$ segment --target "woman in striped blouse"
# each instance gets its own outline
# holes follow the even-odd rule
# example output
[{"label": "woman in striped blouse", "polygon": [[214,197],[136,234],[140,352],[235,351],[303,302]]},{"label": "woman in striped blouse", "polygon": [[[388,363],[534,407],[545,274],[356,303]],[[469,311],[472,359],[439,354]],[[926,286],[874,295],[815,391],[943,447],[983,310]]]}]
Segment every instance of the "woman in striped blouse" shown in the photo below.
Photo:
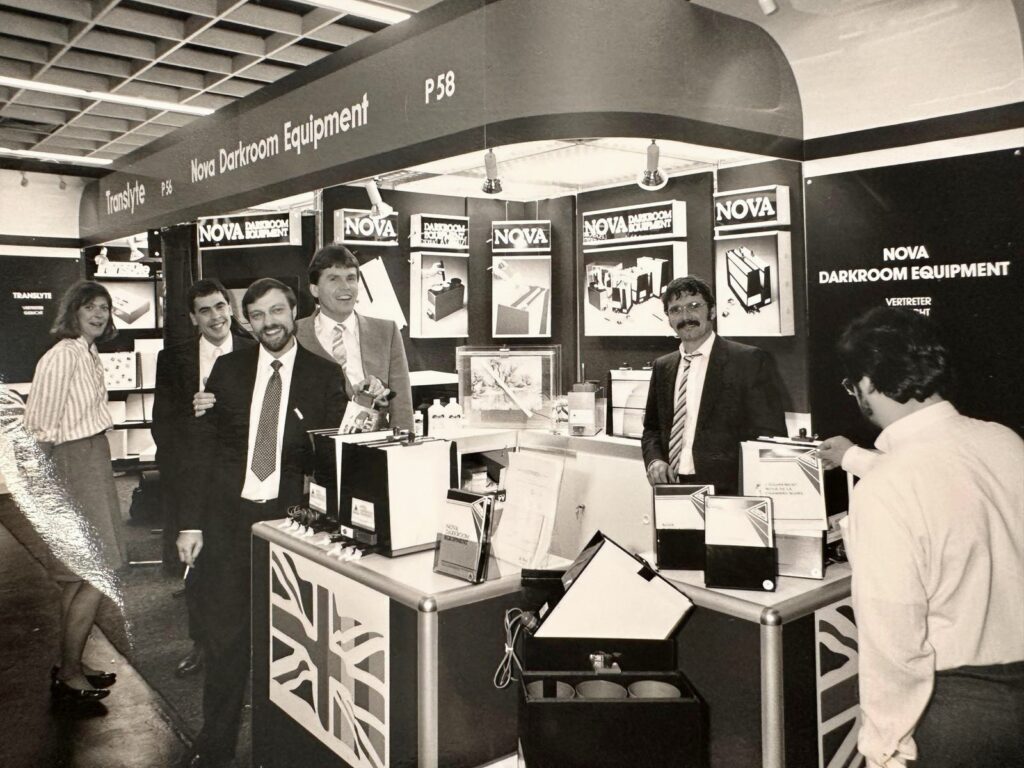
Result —
[{"label": "woman in striped blouse", "polygon": [[[116,335],[111,314],[111,298],[105,287],[93,281],[80,281],[71,286],[62,298],[52,333],[58,340],[37,363],[25,413],[25,425],[51,460],[55,475],[92,529],[94,539],[107,565],[114,571],[124,564],[120,506],[113,480],[109,445],[104,433],[113,426],[106,404],[107,394],[96,342],[109,340]],[[74,565],[50,556],[50,575],[62,585],[61,664],[52,671],[52,692],[55,698],[77,701],[95,701],[105,697],[116,676],[83,665],[82,656],[101,598],[101,592],[72,569]]]}]

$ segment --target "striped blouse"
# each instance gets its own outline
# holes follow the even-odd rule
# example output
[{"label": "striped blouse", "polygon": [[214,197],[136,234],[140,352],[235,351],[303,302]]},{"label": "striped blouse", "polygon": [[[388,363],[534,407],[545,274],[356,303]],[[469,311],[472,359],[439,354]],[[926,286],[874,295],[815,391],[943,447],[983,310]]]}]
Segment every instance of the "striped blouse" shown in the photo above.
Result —
[{"label": "striped blouse", "polygon": [[112,421],[106,405],[107,396],[102,365],[96,349],[80,336],[74,339],[61,339],[43,355],[36,367],[25,411],[25,427],[38,441],[59,444],[95,435],[112,427]]}]

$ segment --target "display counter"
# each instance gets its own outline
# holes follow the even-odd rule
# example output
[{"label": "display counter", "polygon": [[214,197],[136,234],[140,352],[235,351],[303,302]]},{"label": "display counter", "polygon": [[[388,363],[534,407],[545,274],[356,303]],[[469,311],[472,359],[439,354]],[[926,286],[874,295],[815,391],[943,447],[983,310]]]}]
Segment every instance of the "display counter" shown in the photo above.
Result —
[{"label": "display counter", "polygon": [[[354,766],[477,766],[516,750],[516,699],[514,690],[496,691],[491,679],[503,651],[502,621],[505,609],[521,604],[518,573],[474,586],[433,572],[430,551],[390,559],[375,555],[347,563],[329,555],[321,542],[297,537],[269,522],[253,528],[253,760],[265,766],[339,764]],[[830,566],[823,581],[780,577],[775,593],[714,589],[704,586],[702,571],[663,571],[695,604],[677,637],[679,666],[708,705],[710,766],[815,767],[854,753],[857,721],[856,632],[849,603],[850,569],[844,564]],[[652,499],[637,441],[605,436],[575,437],[536,431],[467,429],[454,436],[461,455],[506,446],[558,459],[564,467],[551,553],[573,559],[597,529],[653,564]]]}]

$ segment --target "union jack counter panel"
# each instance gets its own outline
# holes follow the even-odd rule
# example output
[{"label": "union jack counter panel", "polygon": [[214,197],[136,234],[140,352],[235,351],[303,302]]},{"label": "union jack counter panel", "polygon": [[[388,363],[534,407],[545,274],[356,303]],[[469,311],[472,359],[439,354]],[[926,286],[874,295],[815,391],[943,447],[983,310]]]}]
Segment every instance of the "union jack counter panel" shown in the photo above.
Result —
[{"label": "union jack counter panel", "polygon": [[351,768],[396,768],[400,766],[473,768],[516,751],[516,690],[496,690],[492,683],[492,674],[503,653],[503,611],[520,603],[519,573],[474,586],[433,572],[431,551],[393,559],[373,555],[356,562],[342,562],[328,555],[325,548],[286,533],[271,522],[254,525],[252,543],[252,644],[253,764],[269,768],[330,765]]}]

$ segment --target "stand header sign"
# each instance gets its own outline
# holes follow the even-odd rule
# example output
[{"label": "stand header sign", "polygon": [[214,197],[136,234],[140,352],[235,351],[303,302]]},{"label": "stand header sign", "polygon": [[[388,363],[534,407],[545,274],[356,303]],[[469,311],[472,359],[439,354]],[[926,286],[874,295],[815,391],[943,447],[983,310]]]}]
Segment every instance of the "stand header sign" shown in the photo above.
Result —
[{"label": "stand header sign", "polygon": [[546,220],[492,221],[491,232],[491,245],[492,253],[512,254],[519,253],[549,253],[551,249],[551,220]]},{"label": "stand header sign", "polygon": [[465,217],[434,214],[415,214],[410,217],[410,248],[419,248],[463,250],[469,250],[469,218]]},{"label": "stand header sign", "polygon": [[686,236],[685,202],[671,200],[637,206],[591,211],[583,214],[583,247],[588,248],[610,245]]},{"label": "stand header sign", "polygon": [[348,245],[398,246],[397,214],[374,218],[369,210],[353,209],[339,209],[334,212],[334,222],[335,242]]},{"label": "stand header sign", "polygon": [[[752,23],[678,0],[647,0],[641,19],[630,3],[600,0],[447,0],[324,58],[207,117],[200,118],[117,161],[113,172],[87,187],[81,206],[81,234],[90,243],[215,212],[235,210],[256,203],[496,145],[560,136],[588,135],[600,126],[619,135],[645,135],[652,115],[659,119],[662,133],[685,133],[690,141],[711,141],[727,126],[738,150],[796,157],[802,135],[802,115],[793,71],[769,35]],[[608,47],[607,29],[629,29],[631,37],[644,42],[645,56],[637,57],[630,42]],[[539,35],[560,42],[534,55]],[[739,55],[747,66],[731,65]]]},{"label": "stand header sign", "polygon": [[287,213],[274,213],[270,214],[230,216],[202,218],[198,219],[198,243],[200,249],[244,247],[248,248],[281,245],[294,245],[301,244],[301,229],[297,226],[292,227],[292,216]]},{"label": "stand header sign", "polygon": [[777,226],[786,226],[790,225],[789,190],[788,186],[775,185],[770,186],[723,192],[714,194],[715,218],[715,228],[720,231],[756,228],[769,228]]}]

